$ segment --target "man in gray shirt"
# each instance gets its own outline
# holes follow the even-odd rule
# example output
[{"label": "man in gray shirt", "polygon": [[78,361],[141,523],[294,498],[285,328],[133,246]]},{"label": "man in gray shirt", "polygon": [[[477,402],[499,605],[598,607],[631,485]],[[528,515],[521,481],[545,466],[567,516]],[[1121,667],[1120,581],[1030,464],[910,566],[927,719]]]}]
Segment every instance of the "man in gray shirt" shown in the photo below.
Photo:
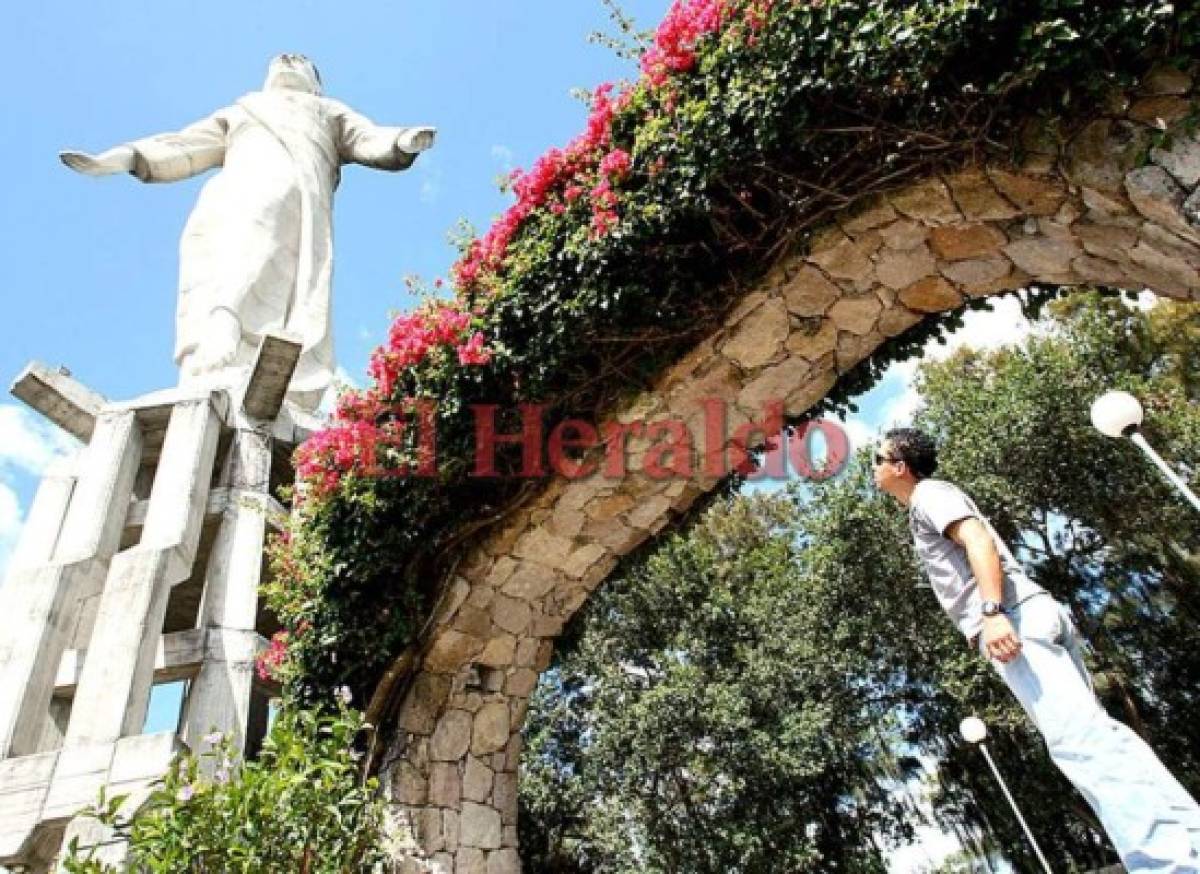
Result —
[{"label": "man in gray shirt", "polygon": [[937,468],[937,451],[930,437],[913,428],[889,430],[874,460],[875,485],[907,507],[915,549],[943,609],[971,643],[990,660],[1042,734],[1051,757],[1092,806],[1129,871],[1200,874],[1200,808],[1135,732],[1107,715],[1095,697],[1069,610],[1031,580],[972,500],[952,483],[932,478]]}]

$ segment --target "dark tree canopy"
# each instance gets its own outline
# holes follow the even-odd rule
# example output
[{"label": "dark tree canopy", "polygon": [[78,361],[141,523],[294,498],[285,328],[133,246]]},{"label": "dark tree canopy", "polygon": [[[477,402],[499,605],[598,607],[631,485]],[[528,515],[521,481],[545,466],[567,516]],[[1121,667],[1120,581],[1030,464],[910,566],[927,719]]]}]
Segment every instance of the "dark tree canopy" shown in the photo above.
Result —
[{"label": "dark tree canopy", "polygon": [[[1048,760],[1043,745],[988,665],[970,651],[920,583],[902,510],[872,488],[864,451],[842,478],[790,494],[728,499],[602,589],[584,611],[532,705],[522,786],[522,848],[530,870],[573,872],[883,871],[890,837],[902,841],[919,820],[910,792],[931,791],[940,826],[971,844],[1000,849],[1022,869],[1036,865],[979,755],[956,739],[959,719],[971,712],[983,716],[994,729],[993,748],[1026,806],[1027,816],[1057,868],[1097,866],[1114,858],[1084,803]],[[1145,735],[1190,789],[1200,789],[1200,726],[1191,718],[1200,688],[1196,625],[1200,579],[1194,518],[1132,445],[1101,436],[1087,421],[1090,402],[1108,388],[1126,388],[1144,400],[1149,439],[1189,475],[1200,458],[1194,337],[1200,326],[1200,306],[1164,303],[1147,313],[1112,297],[1083,291],[1053,304],[1038,333],[1019,346],[984,355],[968,350],[920,369],[918,423],[940,439],[942,475],[965,487],[1019,552],[1035,579],[1069,604],[1092,647],[1089,655],[1105,706]],[[939,762],[936,777],[906,783],[922,758]]]}]

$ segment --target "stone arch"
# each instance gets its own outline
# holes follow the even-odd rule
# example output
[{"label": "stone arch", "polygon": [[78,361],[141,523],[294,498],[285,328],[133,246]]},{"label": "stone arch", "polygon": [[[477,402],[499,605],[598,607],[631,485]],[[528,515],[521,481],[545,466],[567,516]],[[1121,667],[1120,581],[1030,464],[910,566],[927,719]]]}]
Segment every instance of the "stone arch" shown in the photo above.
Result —
[{"label": "stone arch", "polygon": [[[1034,283],[1142,288],[1179,299],[1200,298],[1200,137],[1189,133],[1155,146],[1156,135],[1196,111],[1189,76],[1160,70],[1132,98],[1114,98],[1106,112],[1053,137],[1047,127],[1026,126],[1021,165],[980,164],[934,174],[848,210],[816,233],[807,251],[785,258],[731,310],[721,326],[660,375],[654,386],[613,417],[618,423],[676,418],[703,434],[703,399],[718,398],[727,403],[726,433],[761,416],[763,401],[781,398],[788,415],[798,416],[816,404],[850,368],[933,313],[954,309],[974,298],[1010,291]],[[521,748],[520,732],[531,694],[565,624],[626,554],[659,532],[720,480],[698,471],[692,479],[653,479],[641,473],[621,478],[556,479],[474,547],[449,581],[430,624],[384,760],[382,778],[407,871],[517,873],[517,771]],[[646,442],[631,441],[630,469],[641,471]]]}]

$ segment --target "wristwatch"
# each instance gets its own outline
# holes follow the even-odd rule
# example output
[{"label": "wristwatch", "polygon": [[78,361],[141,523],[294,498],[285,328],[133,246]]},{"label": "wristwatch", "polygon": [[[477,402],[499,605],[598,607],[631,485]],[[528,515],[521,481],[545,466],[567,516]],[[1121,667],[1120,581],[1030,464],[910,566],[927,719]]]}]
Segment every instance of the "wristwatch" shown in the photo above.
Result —
[{"label": "wristwatch", "polygon": [[1005,611],[1002,605],[998,601],[984,600],[981,606],[983,617],[993,617],[999,615],[1003,615]]}]

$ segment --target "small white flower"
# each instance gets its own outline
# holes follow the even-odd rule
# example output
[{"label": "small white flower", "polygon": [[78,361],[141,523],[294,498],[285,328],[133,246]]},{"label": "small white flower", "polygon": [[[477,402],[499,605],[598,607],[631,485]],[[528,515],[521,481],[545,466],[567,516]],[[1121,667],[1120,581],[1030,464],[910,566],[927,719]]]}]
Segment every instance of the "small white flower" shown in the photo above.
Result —
[{"label": "small white flower", "polygon": [[352,701],[352,692],[348,686],[343,685],[337,688],[334,693],[337,700],[345,706],[349,706]]},{"label": "small white flower", "polygon": [[178,801],[185,803],[192,799],[195,791],[193,786],[189,784],[183,786],[177,791],[176,796]]}]

